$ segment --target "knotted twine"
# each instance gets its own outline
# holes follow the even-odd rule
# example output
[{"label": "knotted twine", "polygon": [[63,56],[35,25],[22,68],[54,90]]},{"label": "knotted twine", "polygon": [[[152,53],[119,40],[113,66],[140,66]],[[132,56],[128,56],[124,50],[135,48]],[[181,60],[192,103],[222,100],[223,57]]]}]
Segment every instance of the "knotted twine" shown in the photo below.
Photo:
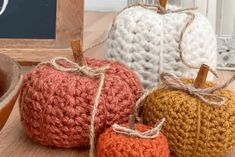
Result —
[{"label": "knotted twine", "polygon": [[140,131],[125,127],[122,126],[117,124],[113,124],[112,127],[113,131],[115,131],[117,133],[127,135],[133,137],[137,137],[147,139],[156,138],[158,135],[161,129],[164,122],[165,122],[165,118],[164,118],[158,123],[157,123],[155,127],[151,129],[144,132],[140,132]]},{"label": "knotted twine", "polygon": [[[201,89],[200,88],[196,88],[192,85],[188,84],[188,85],[183,83],[179,78],[172,74],[165,72],[164,72],[160,74],[161,81],[165,88],[180,90],[185,92],[191,95],[196,97],[203,102],[208,105],[213,106],[221,106],[225,104],[223,96],[219,96],[219,95],[212,93],[214,92],[225,88],[229,86],[235,79],[235,74],[227,81],[224,84],[217,86]],[[141,121],[141,117],[139,117],[140,105],[143,100],[148,96],[158,89],[157,85],[156,87],[155,87],[148,91],[140,97],[140,99],[136,102],[135,111],[135,116],[138,121]],[[216,101],[211,101],[214,100]]]},{"label": "knotted twine", "polygon": [[[111,27],[109,31],[107,36],[102,40],[101,41],[96,43],[93,45],[92,45],[85,50],[86,51],[93,48],[98,46],[102,44],[107,41],[110,37],[111,33],[114,31],[115,25],[116,20],[117,16],[126,10],[130,8],[137,7],[142,7],[142,8],[154,11],[163,15],[173,13],[186,13],[189,17],[182,29],[182,30],[180,33],[180,35],[178,47],[179,58],[182,63],[187,67],[193,69],[198,69],[201,67],[198,65],[192,65],[188,63],[187,62],[184,58],[182,46],[182,43],[184,35],[188,27],[192,24],[195,19],[196,16],[195,15],[192,11],[197,9],[196,7],[192,8],[185,8],[181,9],[173,10],[166,9],[160,5],[152,5],[139,3],[137,4],[130,5],[117,12],[117,13],[114,17],[112,22]],[[214,76],[218,77],[218,76],[215,70],[211,68],[209,68],[209,70]]]},{"label": "knotted twine", "polygon": [[[93,68],[94,67],[85,66],[81,66],[77,63],[73,62],[70,60],[64,57],[56,57],[41,63],[38,65],[44,65],[46,64],[51,66],[55,69],[60,71],[65,72],[77,74],[82,74],[87,76],[91,78],[94,78],[99,77],[100,80],[97,91],[94,101],[94,103],[91,114],[91,120],[89,136],[89,140],[90,148],[89,155],[90,157],[94,157],[95,147],[95,119],[96,113],[99,103],[101,93],[104,83],[105,76],[104,72],[110,67],[108,66],[104,66]],[[69,64],[69,67],[66,67],[58,63],[58,61],[64,61]]]}]

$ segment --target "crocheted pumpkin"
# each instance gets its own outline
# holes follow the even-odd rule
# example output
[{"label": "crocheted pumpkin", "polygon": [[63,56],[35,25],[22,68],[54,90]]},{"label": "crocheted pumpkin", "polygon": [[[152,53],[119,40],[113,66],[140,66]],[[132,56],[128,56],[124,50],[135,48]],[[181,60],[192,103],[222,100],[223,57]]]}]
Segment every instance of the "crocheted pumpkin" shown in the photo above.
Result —
[{"label": "crocheted pumpkin", "polygon": [[[159,76],[162,71],[166,71],[174,74],[178,76],[192,77],[196,76],[196,71],[187,67],[181,62],[178,49],[181,32],[189,20],[190,16],[186,12],[182,12],[162,14],[158,13],[154,10],[150,10],[139,6],[137,7],[132,7],[125,10],[119,14],[114,22],[114,26],[109,35],[109,39],[106,43],[107,50],[105,54],[107,58],[119,61],[124,64],[125,64],[136,72],[145,88],[153,88],[159,81]],[[196,11],[189,11],[195,13],[195,18],[185,31],[183,36],[181,45],[184,59],[190,65],[198,66],[202,63],[208,64],[211,68],[215,68],[217,60],[216,43],[216,36],[208,20],[202,15]],[[169,4],[168,9],[173,10],[180,9]],[[210,80],[213,78],[211,74],[209,78]]]},{"label": "crocheted pumpkin", "polygon": [[[97,144],[97,156],[100,157],[169,157],[169,152],[168,143],[166,137],[160,132],[157,137],[156,137],[152,139],[145,139],[137,137],[132,137],[114,132],[112,128],[107,128],[105,132],[100,135]],[[145,131],[149,129],[151,127],[144,125],[140,124],[136,124],[136,129],[139,131]],[[127,124],[123,125],[127,127]]]},{"label": "crocheted pumpkin", "polygon": [[[142,115],[145,123],[152,125],[158,120],[165,116],[166,121],[163,126],[162,131],[168,139],[170,147],[172,152],[179,157],[216,157],[232,149],[235,145],[235,115],[234,117],[235,109],[235,93],[229,90],[223,89],[213,93],[224,97],[225,101],[224,105],[220,106],[211,106],[204,103],[200,100],[194,96],[192,96],[180,90],[167,89],[161,87],[148,96],[145,100],[145,104],[143,106]],[[182,79],[184,84],[192,84],[194,80],[190,79]],[[211,82],[207,82],[205,87],[212,87],[217,85]]]},{"label": "crocheted pumpkin", "polygon": [[[88,145],[89,137],[89,127],[91,119],[91,110],[94,104],[94,98],[96,95],[99,82],[99,78],[92,78],[82,74],[77,74],[59,71],[53,68],[52,66],[43,64],[38,66],[25,76],[22,90],[20,98],[20,110],[21,120],[26,132],[32,139],[45,145],[61,147],[77,147],[85,145]],[[134,73],[124,66],[116,62],[92,59],[84,59],[83,61],[85,66],[94,67],[105,65],[109,65],[109,68],[105,72],[105,76],[104,83],[99,101],[99,105],[96,112],[95,121],[95,130],[96,134],[100,133],[115,122],[120,123],[128,121],[128,115],[133,112],[133,105],[141,93],[142,89],[140,83]],[[62,65],[67,66],[66,63],[61,62]]]}]

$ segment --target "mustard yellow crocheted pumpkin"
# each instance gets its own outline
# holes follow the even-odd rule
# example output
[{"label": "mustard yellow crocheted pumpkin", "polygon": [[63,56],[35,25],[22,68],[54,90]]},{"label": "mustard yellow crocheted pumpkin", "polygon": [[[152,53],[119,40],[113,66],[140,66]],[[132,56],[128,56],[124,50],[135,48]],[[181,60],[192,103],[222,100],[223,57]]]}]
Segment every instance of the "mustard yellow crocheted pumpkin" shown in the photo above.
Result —
[{"label": "mustard yellow crocheted pumpkin", "polygon": [[[142,115],[144,122],[148,124],[153,125],[164,116],[167,120],[163,126],[162,131],[167,137],[169,142],[170,148],[172,153],[179,157],[216,157],[226,152],[227,152],[235,146],[235,95],[232,91],[224,89],[214,92],[215,94],[223,96],[225,98],[225,102],[223,106],[211,106],[204,103],[196,97],[192,96],[185,92],[179,90],[175,90],[163,88],[159,88],[147,97],[143,106]],[[193,83],[193,79],[183,79],[183,84]],[[208,87],[215,86],[215,84],[207,81],[206,86]]]}]

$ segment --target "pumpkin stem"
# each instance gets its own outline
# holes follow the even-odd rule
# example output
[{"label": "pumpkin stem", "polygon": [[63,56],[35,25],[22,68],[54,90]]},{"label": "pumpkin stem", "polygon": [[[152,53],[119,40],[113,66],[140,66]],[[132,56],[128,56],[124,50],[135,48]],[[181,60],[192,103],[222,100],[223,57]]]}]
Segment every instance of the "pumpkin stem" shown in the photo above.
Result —
[{"label": "pumpkin stem", "polygon": [[82,61],[83,63],[83,56],[82,45],[81,40],[74,40],[72,41],[71,42],[71,46],[75,62],[79,64],[81,66],[83,65]]},{"label": "pumpkin stem", "polygon": [[168,0],[159,0],[160,5],[164,8],[166,9],[167,1]]},{"label": "pumpkin stem", "polygon": [[135,116],[134,115],[130,115],[129,118],[129,128],[133,130],[135,130]]},{"label": "pumpkin stem", "polygon": [[209,69],[209,66],[205,64],[202,64],[196,78],[194,82],[194,87],[197,88],[203,88],[205,85]]}]

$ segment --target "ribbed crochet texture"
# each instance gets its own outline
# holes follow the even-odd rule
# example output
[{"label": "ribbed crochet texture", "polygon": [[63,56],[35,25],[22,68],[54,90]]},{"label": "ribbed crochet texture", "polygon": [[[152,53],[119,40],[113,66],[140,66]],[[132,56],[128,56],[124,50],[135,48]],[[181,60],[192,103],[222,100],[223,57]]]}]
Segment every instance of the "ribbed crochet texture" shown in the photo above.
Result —
[{"label": "ribbed crochet texture", "polygon": [[[160,132],[158,136],[152,139],[144,139],[140,138],[132,137],[114,132],[112,128],[108,128],[105,132],[100,135],[97,144],[97,156],[100,157],[169,157],[169,150],[167,140],[165,136]],[[136,129],[142,132],[150,129],[150,127],[140,124],[136,124]],[[127,127],[127,124],[123,125]]]},{"label": "ribbed crochet texture", "polygon": [[[155,11],[146,9],[141,7],[132,7],[125,10],[118,15],[114,23],[114,30],[110,33],[109,38],[106,44],[107,50],[105,56],[110,59],[117,60],[126,65],[135,71],[139,77],[145,88],[153,88],[159,80],[159,76],[162,71],[166,71],[174,74],[178,76],[192,77],[196,76],[197,70],[193,69],[189,69],[180,61],[178,48],[180,36],[182,29],[188,21],[189,17],[186,13],[181,12],[177,13],[170,13],[162,15]],[[196,17],[192,24],[189,26],[184,34],[182,42],[182,48],[184,56],[184,60],[191,65],[199,66],[202,63],[206,63],[212,68],[216,67],[217,54],[216,49],[216,37],[214,32],[207,19],[199,13],[195,11],[191,11],[196,15]],[[169,5],[169,10],[174,10],[178,9],[177,7]],[[212,75],[210,75],[208,79],[212,79]]]},{"label": "ribbed crochet texture", "polygon": [[[25,76],[24,83],[20,97],[20,110],[21,120],[27,134],[33,139],[41,144],[60,147],[77,147],[89,145],[89,128],[91,117],[91,110],[93,105],[94,98],[96,94],[99,82],[99,78],[90,78],[84,75],[78,75],[70,73],[58,71],[47,65],[42,65],[35,68]],[[133,106],[135,102],[142,93],[142,88],[137,78],[134,73],[124,66],[116,62],[96,60],[94,59],[85,59],[83,64],[91,67],[95,67],[103,65],[110,65],[109,69],[105,73],[105,81],[100,98],[100,102],[97,111],[95,121],[95,126],[96,134],[101,133],[105,128],[110,126],[114,123],[120,123],[127,122],[129,114],[133,113]]]},{"label": "ribbed crochet texture", "polygon": [[[166,136],[168,140],[172,153],[179,157],[216,157],[232,149],[235,145],[235,114],[235,95],[232,91],[224,89],[215,92],[215,94],[222,95],[225,99],[225,104],[219,107],[217,106],[211,106],[206,104],[202,102],[197,98],[193,97],[186,93],[179,90],[173,90],[162,88],[160,88],[154,92],[147,97],[144,105],[142,115],[145,123],[152,125],[156,124],[156,121],[163,117],[167,119],[163,126],[162,131]],[[193,83],[193,80],[189,79],[183,79],[183,82],[187,84],[189,83]],[[208,87],[215,86],[215,83],[208,82],[206,86]]]}]

